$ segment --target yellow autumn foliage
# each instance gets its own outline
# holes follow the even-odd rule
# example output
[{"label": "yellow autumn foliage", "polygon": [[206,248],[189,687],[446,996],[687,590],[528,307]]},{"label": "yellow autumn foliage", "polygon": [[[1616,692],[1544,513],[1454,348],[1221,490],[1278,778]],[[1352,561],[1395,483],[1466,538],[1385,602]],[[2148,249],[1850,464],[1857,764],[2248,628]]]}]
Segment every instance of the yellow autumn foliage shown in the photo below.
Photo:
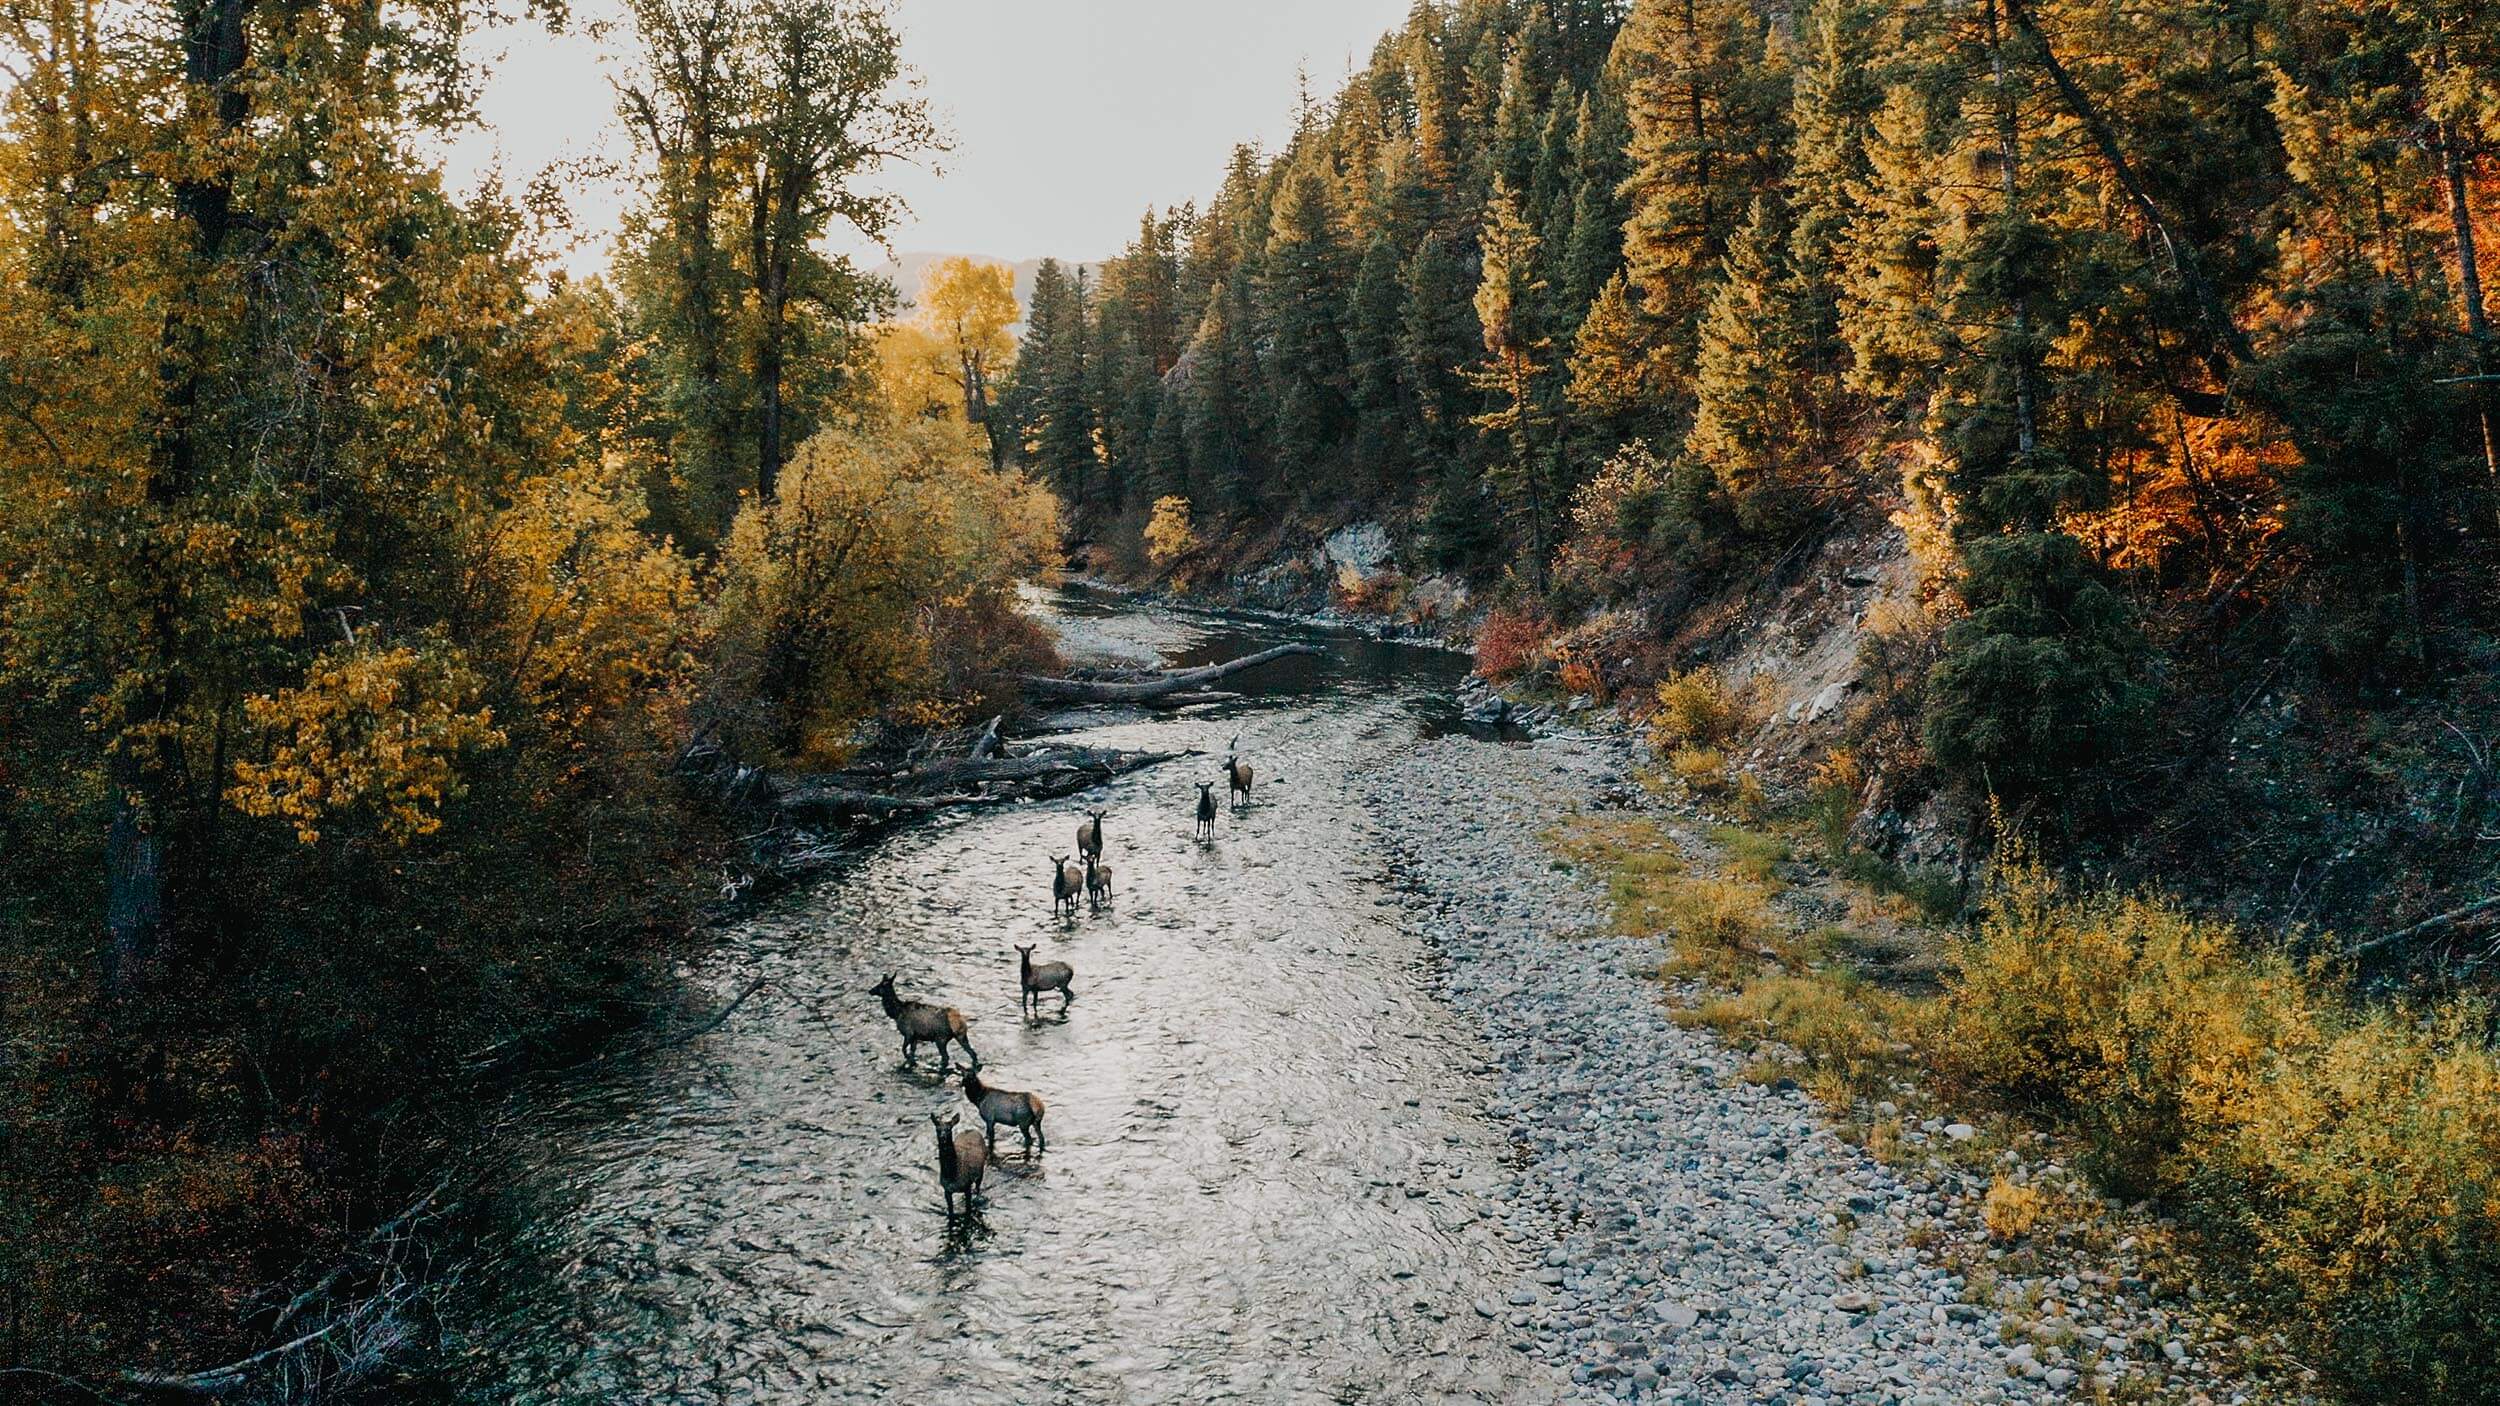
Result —
[{"label": "yellow autumn foliage", "polygon": [[978,611],[998,626],[1016,581],[1037,567],[1058,542],[1057,500],[1019,473],[993,471],[957,421],[916,418],[822,432],[800,447],[774,500],[742,510],[726,545],[713,618],[718,650],[717,703],[753,754],[830,761],[845,755],[854,727],[873,715],[894,710],[919,721],[942,716],[963,699],[945,697],[937,648],[948,612]]},{"label": "yellow autumn foliage", "polygon": [[[2470,1002],[2417,1011],[2357,1004],[2325,973],[2161,901],[2124,895],[2068,896],[2035,862],[2016,861],[1983,921],[1956,952],[1957,971],[1938,1007],[1924,1014],[1923,1044],[1949,1081],[2022,1107],[2053,1110],[2086,1140],[2085,1169],[2113,1191],[2166,1196],[2244,1246],[2259,1280],[2345,1363],[2388,1372],[2440,1342],[2459,1340],[2500,1297],[2500,1057],[2487,1042],[2491,1011]],[[2422,1400],[2445,1399],[2457,1381],[2424,1380]]]},{"label": "yellow autumn foliage", "polygon": [[270,736],[266,759],[237,760],[228,798],[245,814],[291,822],[300,843],[311,846],[322,838],[321,824],[329,817],[362,813],[388,838],[402,842],[438,831],[442,806],[465,790],[458,763],[472,750],[501,746],[507,737],[493,725],[492,709],[478,704],[479,680],[456,653],[436,643],[423,648],[348,645],[316,659],[302,684],[245,701],[246,717]]},{"label": "yellow autumn foliage", "polygon": [[576,780],[590,767],[672,734],[697,662],[698,582],[688,561],[640,531],[635,501],[609,474],[584,468],[531,480],[492,522],[484,571],[497,605],[493,643],[511,692],[536,723],[541,751],[555,762],[559,782]]},{"label": "yellow autumn foliage", "polygon": [[1200,549],[1201,543],[1194,530],[1189,499],[1176,495],[1166,495],[1155,500],[1147,523],[1142,530],[1142,539],[1149,560],[1160,566],[1168,566]]}]

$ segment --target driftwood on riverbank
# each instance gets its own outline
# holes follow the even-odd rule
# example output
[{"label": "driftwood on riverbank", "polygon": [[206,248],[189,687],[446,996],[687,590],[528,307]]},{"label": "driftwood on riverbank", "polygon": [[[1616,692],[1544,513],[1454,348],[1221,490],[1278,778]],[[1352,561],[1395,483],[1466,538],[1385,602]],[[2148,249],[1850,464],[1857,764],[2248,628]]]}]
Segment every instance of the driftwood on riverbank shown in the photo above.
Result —
[{"label": "driftwood on riverbank", "polygon": [[1014,749],[991,736],[974,754],[898,768],[874,768],[771,779],[767,802],[782,815],[799,824],[888,819],[950,807],[1060,797],[1089,789],[1126,773],[1182,756],[1185,752],[1106,749],[1067,744],[1046,744]]},{"label": "driftwood on riverbank", "polygon": [[[723,864],[720,913],[736,911],[830,861],[844,845],[838,830],[893,821],[954,807],[1052,799],[1075,794],[1134,771],[1195,752],[1125,750],[1058,743],[1010,742],[1011,718],[1001,714],[974,728],[916,734],[908,746],[873,744],[868,755],[837,771],[783,775],[740,763],[721,742],[714,725],[699,729],[678,756],[675,770],[734,814],[764,819],[763,828],[740,839],[744,862]],[[1022,691],[1036,702],[1113,704],[1167,710],[1239,701],[1245,695],[1212,687],[1225,678],[1289,656],[1324,654],[1319,645],[1295,641],[1222,663],[1186,669],[1075,671],[1064,677],[1027,677]]]},{"label": "driftwood on riverbank", "polygon": [[1171,671],[1141,671],[1114,675],[1055,677],[1026,676],[1022,684],[1027,695],[1038,699],[1104,703],[1131,703],[1149,706],[1183,706],[1197,702],[1227,701],[1240,695],[1213,693],[1206,686],[1233,674],[1288,656],[1322,654],[1320,646],[1296,642],[1271,648],[1221,664]]}]

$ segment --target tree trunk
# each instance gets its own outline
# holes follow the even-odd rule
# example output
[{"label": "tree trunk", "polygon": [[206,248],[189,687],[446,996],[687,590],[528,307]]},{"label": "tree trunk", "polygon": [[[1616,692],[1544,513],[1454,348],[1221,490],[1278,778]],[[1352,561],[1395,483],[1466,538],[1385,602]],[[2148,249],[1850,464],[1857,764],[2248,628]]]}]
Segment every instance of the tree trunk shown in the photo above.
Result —
[{"label": "tree trunk", "polygon": [[[187,685],[177,647],[183,591],[178,570],[151,534],[142,533],[132,574],[150,590],[142,684],[125,705],[125,727],[106,769],[112,796],[105,851],[106,987],[120,996],[145,986],[148,971],[166,952],[173,901],[167,879],[180,800],[178,740],[132,736],[130,723],[171,721],[184,704]],[[212,174],[183,178],[175,187],[175,206],[190,230],[194,266],[172,299],[160,340],[164,355],[159,381],[163,403],[143,496],[160,521],[176,514],[198,476],[197,417],[211,349],[195,308],[206,299],[201,285],[217,278],[233,222],[231,181],[212,166]],[[188,101],[228,133],[240,127],[248,113],[246,93],[234,80],[247,59],[245,22],[251,0],[180,0],[176,12],[181,32]]]},{"label": "tree trunk", "polygon": [[[2466,329],[2473,346],[2475,375],[2491,376],[2490,331],[2479,272],[2477,242],[2471,214],[2468,162],[2452,123],[2443,123],[2440,128],[2447,200],[2459,267],[2459,287]],[[2487,477],[2500,489],[2500,441],[2496,441],[2493,408],[2494,391],[2491,382],[2479,380],[2471,387],[2480,426]]]},{"label": "tree trunk", "polygon": [[2122,187],[2169,253],[2215,345],[2221,349],[2229,363],[2246,364],[2254,359],[2253,349],[2205,275],[2193,246],[2178,238],[2125,155],[2112,128],[2057,57],[2029,9],[2029,0],[2004,0],[2008,15],[2034,46],[2059,93],[2117,175]]},{"label": "tree trunk", "polygon": [[799,233],[796,228],[797,174],[783,169],[778,158],[769,156],[758,173],[753,192],[754,210],[751,219],[751,256],[758,302],[758,322],[754,369],[759,405],[757,432],[757,485],[760,500],[773,499],[786,458],[784,381],[787,302]]},{"label": "tree trunk", "polygon": [[[2019,190],[2020,154],[2018,118],[2011,92],[2002,41],[1993,5],[1988,10],[1988,38],[1990,63],[1997,110],[1996,115],[2004,217],[2010,222],[2019,218]],[[2037,451],[2037,421],[2036,394],[2031,373],[2031,317],[2027,299],[2017,296],[2012,312],[2017,347],[2014,362],[2018,446],[2021,457],[2028,462]]]}]

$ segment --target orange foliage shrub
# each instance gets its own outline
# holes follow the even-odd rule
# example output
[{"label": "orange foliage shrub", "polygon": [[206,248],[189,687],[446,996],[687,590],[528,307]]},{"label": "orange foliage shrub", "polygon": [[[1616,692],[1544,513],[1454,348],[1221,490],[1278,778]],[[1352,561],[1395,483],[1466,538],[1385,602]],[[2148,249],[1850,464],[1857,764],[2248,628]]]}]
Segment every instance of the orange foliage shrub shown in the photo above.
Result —
[{"label": "orange foliage shrub", "polygon": [[1542,616],[1526,611],[1496,608],[1488,612],[1476,635],[1475,654],[1477,672],[1486,678],[1498,681],[1516,676],[1529,664],[1550,633],[1550,625]]},{"label": "orange foliage shrub", "polygon": [[1348,614],[1395,617],[1403,607],[1411,584],[1404,576],[1393,571],[1384,571],[1365,577],[1348,568],[1339,570],[1333,594],[1337,607]]},{"label": "orange foliage shrub", "polygon": [[1602,701],[1605,694],[1605,684],[1598,668],[1585,660],[1573,658],[1562,662],[1558,672],[1558,681],[1565,690],[1573,694],[1587,695]]}]

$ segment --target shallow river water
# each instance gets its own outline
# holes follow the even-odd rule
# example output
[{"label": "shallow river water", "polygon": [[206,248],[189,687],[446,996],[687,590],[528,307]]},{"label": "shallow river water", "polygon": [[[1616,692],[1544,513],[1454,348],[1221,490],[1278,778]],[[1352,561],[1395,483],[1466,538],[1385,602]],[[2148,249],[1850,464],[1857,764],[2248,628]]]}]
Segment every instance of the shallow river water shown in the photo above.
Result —
[{"label": "shallow river water", "polygon": [[[1235,684],[1253,697],[1210,715],[1071,717],[1088,743],[1203,751],[1065,801],[959,812],[887,834],[827,878],[725,933],[694,977],[724,995],[763,975],[772,982],[716,1032],[637,1064],[547,1091],[532,1108],[481,1283],[486,1305],[463,1367],[470,1401],[910,1402],[1553,1401],[1560,1393],[1473,1305],[1499,1302],[1524,1265],[1487,1218],[1507,1144],[1480,1109],[1492,1086],[1473,1034],[1428,991],[1428,953],[1400,927],[1375,816],[1362,813],[1353,779],[1419,730],[1447,728],[1459,656],[1282,626],[1127,610],[1069,597],[1058,601],[1073,646],[1191,663],[1230,658],[1291,636],[1322,640],[1326,657],[1284,660]],[[993,1083],[1045,1096],[1050,1148],[1027,1162],[1004,1132],[980,1216],[949,1224],[935,1179],[931,1112],[972,1112],[926,1051],[913,1071],[868,987],[890,971],[904,995],[960,1007]],[[1115,906],[1069,919],[1052,917],[1048,873],[1090,808],[1106,809]],[[1195,795],[1235,736],[1260,775],[1255,805],[1221,816],[1211,846],[1192,839]],[[1075,966],[1076,1002],[1028,1023],[1018,1012],[1014,943]]]}]

